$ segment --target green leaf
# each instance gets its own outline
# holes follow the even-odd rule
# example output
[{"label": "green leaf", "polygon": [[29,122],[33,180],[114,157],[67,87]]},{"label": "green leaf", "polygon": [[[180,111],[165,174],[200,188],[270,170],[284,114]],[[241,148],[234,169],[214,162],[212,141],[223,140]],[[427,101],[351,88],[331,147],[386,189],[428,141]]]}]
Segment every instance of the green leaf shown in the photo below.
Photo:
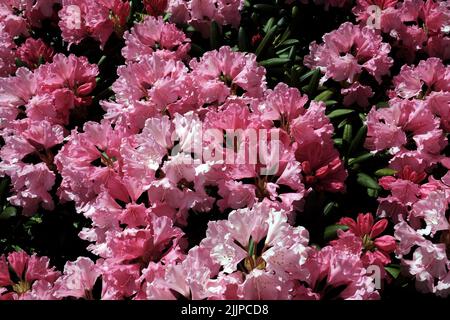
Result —
[{"label": "green leaf", "polygon": [[164,15],[163,20],[163,21],[168,22],[172,15],[170,12],[168,12]]},{"label": "green leaf", "polygon": [[343,134],[343,140],[348,143],[352,140],[353,128],[351,124],[345,124]]},{"label": "green leaf", "polygon": [[367,126],[365,125],[359,129],[349,148],[349,154],[352,154],[364,141],[366,137],[367,131]]},{"label": "green leaf", "polygon": [[344,118],[338,125],[339,130],[340,129],[344,127],[349,121],[349,120],[348,118]]},{"label": "green leaf", "polygon": [[272,58],[260,62],[260,65],[263,66],[267,67],[278,66],[283,65],[291,61],[290,60],[289,58]]},{"label": "green leaf", "polygon": [[397,172],[396,170],[389,168],[385,168],[377,170],[374,174],[379,177],[388,176],[394,176]]},{"label": "green leaf", "polygon": [[400,266],[392,264],[388,266],[385,266],[385,270],[395,279],[397,279],[400,274],[401,270],[400,271]]},{"label": "green leaf", "polygon": [[278,8],[275,6],[268,4],[254,4],[253,7],[257,10],[269,13],[273,13],[278,11]]},{"label": "green leaf", "polygon": [[17,212],[16,208],[12,207],[6,207],[0,215],[0,220],[6,220],[12,217],[16,216]]},{"label": "green leaf", "polygon": [[294,6],[292,9],[291,14],[293,18],[296,18],[299,14],[300,11],[298,6]]},{"label": "green leaf", "polygon": [[288,39],[286,40],[281,43],[280,44],[280,45],[285,46],[291,46],[291,45],[299,43],[299,40],[297,39]]},{"label": "green leaf", "polygon": [[378,190],[374,189],[372,189],[368,188],[367,191],[368,196],[374,198],[378,198]]},{"label": "green leaf", "polygon": [[358,115],[360,119],[363,124],[365,123],[367,119],[366,120],[366,115],[363,113],[359,113]]},{"label": "green leaf", "polygon": [[354,110],[350,109],[337,109],[335,110],[334,110],[327,115],[328,117],[328,118],[332,119],[343,116],[350,114],[354,112]]},{"label": "green leaf", "polygon": [[378,102],[376,105],[377,108],[382,108],[389,107],[389,103],[386,101],[381,101],[383,102]]},{"label": "green leaf", "polygon": [[250,51],[248,50],[249,46],[248,39],[248,34],[245,28],[241,26],[239,29],[238,34],[238,46],[240,51]]},{"label": "green leaf", "polygon": [[248,247],[248,254],[251,258],[253,256],[255,252],[254,253],[255,249],[255,244],[252,238],[250,236]]},{"label": "green leaf", "polygon": [[185,28],[185,32],[195,32],[196,30],[196,28],[194,26],[190,25],[189,25]]},{"label": "green leaf", "polygon": [[258,58],[261,54],[266,48],[268,46],[274,35],[277,27],[275,26],[274,26],[270,28],[270,29],[265,35],[263,39],[262,39],[255,52],[255,53]]},{"label": "green leaf", "polygon": [[313,99],[316,101],[325,101],[329,100],[329,99],[334,93],[334,92],[330,90],[326,90],[322,92]]},{"label": "green leaf", "polygon": [[210,46],[212,49],[216,49],[219,48],[220,44],[220,30],[219,26],[216,21],[212,21],[210,29]]},{"label": "green leaf", "polygon": [[306,87],[305,85],[302,89],[307,93],[310,94],[314,94],[317,90],[321,74],[319,69],[315,69],[315,71],[312,75],[310,81]]},{"label": "green leaf", "polygon": [[296,54],[296,47],[297,46],[293,45],[290,50],[288,57],[288,59],[292,61],[295,60]]},{"label": "green leaf", "polygon": [[334,144],[338,146],[340,146],[344,143],[343,142],[342,138],[335,138],[334,140]]},{"label": "green leaf", "polygon": [[15,62],[16,67],[20,68],[21,67],[25,67],[27,66],[26,63],[21,60],[22,59],[17,58],[16,57]]},{"label": "green leaf", "polygon": [[327,216],[331,213],[334,208],[338,207],[338,203],[334,201],[329,202],[324,208],[324,212],[323,210],[325,216]]},{"label": "green leaf", "polygon": [[273,17],[271,17],[266,23],[263,29],[264,33],[265,33],[269,32],[270,28],[271,30],[273,26],[274,27],[275,22],[275,18]]},{"label": "green leaf", "polygon": [[334,224],[336,225],[331,225],[326,227],[324,233],[324,239],[328,241],[333,239],[336,238],[338,229],[339,230],[343,230],[344,231],[348,230],[348,226],[344,225]]},{"label": "green leaf", "polygon": [[99,60],[97,64],[99,66],[103,64],[107,58],[106,54],[105,56],[104,54]]},{"label": "green leaf", "polygon": [[353,158],[349,159],[349,165],[352,165],[360,163],[372,158],[373,158],[374,155],[371,153],[365,153],[355,158]]},{"label": "green leaf", "polygon": [[325,100],[325,105],[328,106],[334,105],[338,103],[338,101],[334,100],[327,100],[326,102]]},{"label": "green leaf", "polygon": [[357,182],[361,185],[370,189],[379,190],[380,188],[380,187],[375,179],[364,173],[358,173],[357,178]]},{"label": "green leaf", "polygon": [[311,70],[304,74],[304,75],[300,77],[299,81],[302,82],[313,75],[313,74],[317,72],[317,69],[312,69],[314,70]]},{"label": "green leaf", "polygon": [[[278,36],[275,42],[276,42],[276,45],[274,47],[276,48],[282,45],[286,45],[283,43],[286,41],[288,41],[288,39],[291,34],[290,28],[288,27],[287,27],[281,36]],[[296,41],[297,40],[298,43],[298,40],[296,39],[290,39]]]},{"label": "green leaf", "polygon": [[15,251],[20,252],[18,251],[23,251],[23,249],[18,245],[11,245],[11,246]]}]

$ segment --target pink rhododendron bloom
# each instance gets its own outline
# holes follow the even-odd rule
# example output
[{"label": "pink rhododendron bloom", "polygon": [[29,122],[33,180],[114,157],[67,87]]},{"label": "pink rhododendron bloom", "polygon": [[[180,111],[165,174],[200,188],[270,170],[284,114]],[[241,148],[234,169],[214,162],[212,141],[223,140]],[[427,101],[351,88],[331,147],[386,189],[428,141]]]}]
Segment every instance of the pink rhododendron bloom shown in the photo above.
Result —
[{"label": "pink rhododendron bloom", "polygon": [[450,67],[445,66],[439,58],[430,58],[426,60],[422,60],[415,68],[405,65],[402,68],[399,75],[395,76],[393,81],[395,86],[395,90],[396,95],[407,99],[415,97],[426,97],[432,92],[446,91],[446,92],[450,91]]},{"label": "pink rhododendron bloom", "polygon": [[79,44],[84,38],[91,37],[99,41],[101,47],[104,47],[108,39],[113,32],[117,33],[121,36],[130,11],[130,5],[128,1],[116,0],[111,1],[107,0],[102,0],[95,3],[83,0],[62,0],[63,7],[59,12],[60,19],[59,23],[62,33],[63,39],[71,44]]},{"label": "pink rhododendron bloom", "polygon": [[230,25],[236,28],[239,26],[240,20],[240,11],[243,5],[243,0],[191,0],[189,3],[190,23],[200,31],[205,38],[208,34],[210,29],[210,25],[213,20],[220,25]]},{"label": "pink rhododendron bloom", "polygon": [[119,128],[114,130],[107,121],[103,121],[101,124],[89,122],[84,125],[84,133],[79,133],[73,130],[69,141],[62,149],[55,158],[55,163],[63,178],[59,191],[61,198],[75,201],[76,205],[81,208],[92,200],[101,192],[103,187],[107,187],[114,196],[126,201],[128,196],[127,192],[120,180],[120,174],[121,158],[119,150],[122,138],[127,136],[126,131]]},{"label": "pink rhododendron bloom", "polygon": [[352,83],[356,80],[358,75],[364,70],[374,77],[379,82],[381,82],[381,77],[389,73],[389,69],[393,63],[393,59],[389,57],[390,48],[389,44],[382,42],[381,36],[377,35],[374,30],[367,27],[362,28],[346,22],[336,30],[323,36],[323,44],[319,45],[313,41],[310,46],[310,55],[306,56],[304,63],[310,68],[318,68],[324,73],[323,82],[330,78],[337,81],[345,81]]},{"label": "pink rhododendron bloom", "polygon": [[33,294],[43,298],[39,293],[41,285],[45,287],[49,284],[53,284],[60,275],[54,268],[50,268],[49,263],[49,259],[46,257],[39,257],[35,255],[29,256],[24,251],[14,252],[6,256],[4,255],[0,256],[0,288],[7,290],[0,294],[0,300],[20,299],[31,300]]},{"label": "pink rhododendron bloom", "polygon": [[112,87],[113,90],[116,94],[116,102],[104,102],[103,106],[107,113],[105,117],[110,120],[119,124],[128,126],[132,129],[139,129],[143,127],[146,119],[152,117],[162,114],[173,108],[183,108],[183,105],[192,105],[191,100],[196,98],[190,93],[189,82],[185,82],[187,70],[186,66],[182,62],[170,59],[166,60],[154,53],[152,55],[146,56],[139,62],[129,63],[128,65],[119,67],[117,72],[119,77]]},{"label": "pink rhododendron bloom", "polygon": [[367,107],[369,104],[368,99],[373,96],[373,93],[370,87],[363,85],[359,83],[355,82],[347,88],[341,90],[341,93],[345,96],[343,101],[346,106],[351,105],[355,103],[359,106],[363,107]]},{"label": "pink rhododendron bloom", "polygon": [[127,45],[122,50],[123,56],[129,61],[139,61],[143,60],[145,56],[150,54],[155,51],[164,58],[183,59],[187,57],[187,54],[190,49],[189,39],[186,36],[181,30],[177,29],[175,25],[170,23],[165,23],[162,18],[156,18],[149,16],[142,22],[134,26],[129,33],[128,30],[124,36]]},{"label": "pink rhododendron bloom", "polygon": [[[275,210],[263,202],[256,205],[251,209],[243,209],[232,212],[227,220],[218,221],[209,223],[206,237],[199,246],[191,250],[185,262],[179,267],[172,267],[165,276],[168,287],[189,298],[211,298],[230,297],[245,299],[264,299],[289,298],[290,281],[303,275],[301,267],[305,262],[309,251],[307,230],[301,227],[294,228],[288,224],[285,212]],[[176,272],[180,272],[178,268],[186,268],[189,264],[193,266],[186,281],[176,277]],[[205,259],[205,264],[192,265],[193,261],[190,255]],[[232,294],[227,288],[233,283],[238,289]],[[223,271],[218,270],[221,265]],[[189,292],[194,293],[191,297]]]},{"label": "pink rhododendron bloom", "polygon": [[24,9],[22,1],[3,1],[0,4],[0,24],[4,29],[12,38],[21,35],[28,36],[27,23],[25,18],[20,15],[20,11]]},{"label": "pink rhododendron bloom", "polygon": [[201,104],[218,102],[219,103],[223,102],[229,95],[239,95],[239,91],[243,91],[245,96],[257,98],[261,97],[266,87],[265,78],[265,69],[257,65],[255,56],[251,54],[244,54],[237,52],[233,52],[230,47],[223,47],[216,51],[207,52],[200,60],[193,59],[190,63],[194,84],[197,88],[199,97],[199,103]]},{"label": "pink rhododendron bloom", "polygon": [[[386,228],[388,224],[387,219],[381,219],[375,223],[372,214],[369,213],[365,214],[359,214],[356,221],[351,218],[341,218],[339,224],[348,226],[349,230],[345,233],[351,233],[361,238],[364,252],[362,258],[363,263],[366,267],[373,264],[386,265],[391,262],[390,254],[394,251],[396,247],[395,238],[389,235],[380,236]],[[340,233],[338,237],[342,238],[344,234]]]},{"label": "pink rhododendron bloom", "polygon": [[439,119],[437,119],[422,101],[416,100],[405,100],[395,99],[391,101],[390,107],[377,109],[373,108],[367,116],[368,134],[365,145],[369,150],[380,151],[388,149],[391,153],[398,156],[402,154],[414,154],[419,155],[428,161],[432,162],[438,160],[441,150],[445,147],[446,139],[441,129],[439,129]]},{"label": "pink rhododendron bloom", "polygon": [[21,45],[17,50],[17,55],[21,62],[25,63],[30,69],[36,69],[39,65],[47,62],[51,62],[53,57],[54,53],[53,49],[45,44],[41,39],[35,40],[32,38],[27,38],[24,44]]},{"label": "pink rhododendron bloom", "polygon": [[343,251],[330,245],[320,250],[315,250],[307,260],[304,266],[307,277],[304,278],[303,283],[298,285],[295,289],[294,294],[294,299],[311,300],[334,300],[338,299],[359,300],[374,300],[379,299],[379,295],[375,288],[375,285],[372,278],[367,275],[367,270],[364,268],[359,256],[347,251]]},{"label": "pink rhododendron bloom", "polygon": [[291,127],[292,135],[297,144],[296,159],[301,163],[302,171],[306,185],[318,190],[325,190],[333,192],[344,191],[344,184],[347,174],[337,151],[334,147],[331,137],[333,130],[332,126],[325,114],[325,107],[323,103],[315,103],[314,101],[304,114],[295,119]]},{"label": "pink rhododendron bloom", "polygon": [[[0,149],[0,155],[2,160],[0,163],[0,173],[2,176],[7,175],[11,178],[14,194],[8,199],[13,203],[24,208],[23,214],[33,214],[40,202],[44,208],[51,210],[54,206],[52,198],[49,192],[53,186],[55,180],[52,147],[59,144],[63,141],[64,136],[62,127],[57,125],[53,126],[48,122],[44,121],[40,122],[26,121],[16,123],[16,128],[9,131],[4,132],[5,145]],[[32,163],[37,160],[37,163]]]},{"label": "pink rhododendron bloom", "polygon": [[75,262],[67,262],[64,268],[64,271],[61,277],[55,282],[55,286],[54,288],[56,296],[61,297],[90,298],[92,294],[92,290],[97,279],[100,274],[99,270],[89,258],[79,257]]},{"label": "pink rhododendron bloom", "polygon": [[56,54],[53,59],[53,62],[48,64],[42,65],[37,71],[37,80],[42,91],[51,93],[59,89],[67,89],[71,90],[74,96],[74,101],[76,106],[84,105],[88,105],[91,103],[91,99],[90,95],[96,85],[95,77],[98,75],[98,69],[96,65],[89,64],[88,60],[84,57],[76,57],[74,54],[67,57],[61,54]]},{"label": "pink rhododendron bloom", "polygon": [[15,52],[16,46],[11,35],[5,31],[4,27],[0,25],[0,76],[4,77],[12,74],[15,70]]}]

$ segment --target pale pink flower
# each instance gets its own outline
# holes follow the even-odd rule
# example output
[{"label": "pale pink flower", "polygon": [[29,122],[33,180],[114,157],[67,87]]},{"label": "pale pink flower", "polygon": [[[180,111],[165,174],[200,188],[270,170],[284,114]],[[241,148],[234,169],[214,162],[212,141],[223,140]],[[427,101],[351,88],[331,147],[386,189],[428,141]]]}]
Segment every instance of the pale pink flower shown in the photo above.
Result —
[{"label": "pale pink flower", "polygon": [[79,257],[75,262],[67,262],[64,267],[64,271],[61,277],[56,282],[54,288],[55,294],[57,297],[92,298],[92,290],[98,277],[100,276],[100,272],[93,262],[89,258]]}]

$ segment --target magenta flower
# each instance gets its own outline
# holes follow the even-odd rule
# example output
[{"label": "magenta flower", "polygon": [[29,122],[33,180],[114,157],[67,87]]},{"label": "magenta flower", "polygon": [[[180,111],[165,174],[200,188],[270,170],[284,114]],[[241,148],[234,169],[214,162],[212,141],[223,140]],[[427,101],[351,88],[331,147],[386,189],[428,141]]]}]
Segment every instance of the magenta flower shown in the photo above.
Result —
[{"label": "magenta flower", "polygon": [[348,232],[353,234],[361,239],[362,241],[363,254],[361,258],[365,266],[375,264],[388,265],[391,261],[390,254],[395,250],[396,246],[395,238],[389,235],[379,236],[384,232],[389,222],[385,219],[381,219],[375,223],[372,214],[368,213],[366,214],[359,214],[356,221],[351,218],[341,218],[339,224],[348,226],[349,228]]}]

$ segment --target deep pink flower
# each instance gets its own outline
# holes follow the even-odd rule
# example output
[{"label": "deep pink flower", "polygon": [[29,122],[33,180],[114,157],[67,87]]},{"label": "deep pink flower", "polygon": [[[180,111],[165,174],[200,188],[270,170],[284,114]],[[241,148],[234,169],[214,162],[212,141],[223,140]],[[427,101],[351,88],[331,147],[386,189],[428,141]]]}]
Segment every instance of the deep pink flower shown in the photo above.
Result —
[{"label": "deep pink flower", "polygon": [[362,260],[365,266],[375,264],[388,265],[391,261],[390,254],[395,250],[396,246],[395,238],[389,235],[379,236],[384,232],[387,227],[388,223],[387,219],[381,219],[375,223],[373,216],[370,212],[366,214],[359,214],[356,221],[351,218],[341,218],[339,224],[349,226],[349,232],[362,239],[363,253]]},{"label": "deep pink flower", "polygon": [[24,44],[21,45],[17,50],[17,55],[21,62],[25,63],[30,69],[36,69],[39,65],[47,62],[51,62],[53,57],[54,53],[53,49],[46,44],[40,39],[27,38]]}]

